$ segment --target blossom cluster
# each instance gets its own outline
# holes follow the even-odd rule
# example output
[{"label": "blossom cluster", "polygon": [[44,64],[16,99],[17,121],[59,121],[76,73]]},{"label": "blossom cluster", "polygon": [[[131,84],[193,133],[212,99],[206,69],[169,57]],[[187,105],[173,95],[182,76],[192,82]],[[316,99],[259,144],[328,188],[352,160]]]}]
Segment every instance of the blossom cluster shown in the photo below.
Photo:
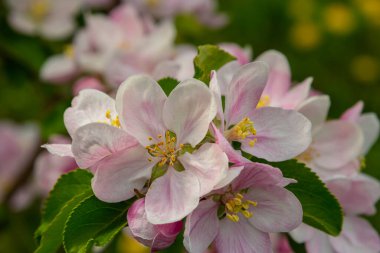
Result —
[{"label": "blossom cluster", "polygon": [[[64,114],[64,122],[72,140],[72,144],[49,144],[44,146],[54,154],[73,157],[81,168],[88,168],[94,175],[92,186],[95,196],[106,202],[118,202],[137,197],[127,216],[130,231],[137,240],[155,250],[169,246],[181,230],[185,218],[184,245],[189,252],[203,252],[211,246],[218,252],[271,252],[272,247],[284,247],[271,242],[270,234],[289,231],[296,242],[305,242],[308,252],[356,252],[361,248],[373,253],[380,251],[380,241],[375,231],[359,214],[374,214],[374,205],[380,196],[380,184],[374,179],[360,172],[364,162],[364,156],[377,138],[379,130],[379,121],[373,113],[362,114],[363,102],[359,103],[345,112],[340,119],[326,120],[330,103],[329,96],[311,90],[312,77],[292,87],[289,64],[281,53],[272,50],[264,53],[249,63],[230,62],[217,71],[211,71],[211,81],[207,84],[192,78],[184,78],[167,96],[158,83],[149,75],[133,75],[126,79],[117,90],[115,99],[100,91],[89,89],[81,91]],[[280,170],[266,163],[254,162],[251,157],[261,158],[272,163],[293,159],[305,164],[317,173],[340,202],[344,210],[345,217],[342,235],[331,237],[302,223],[302,207],[295,195],[283,187],[296,182],[290,178],[285,178]]]}]

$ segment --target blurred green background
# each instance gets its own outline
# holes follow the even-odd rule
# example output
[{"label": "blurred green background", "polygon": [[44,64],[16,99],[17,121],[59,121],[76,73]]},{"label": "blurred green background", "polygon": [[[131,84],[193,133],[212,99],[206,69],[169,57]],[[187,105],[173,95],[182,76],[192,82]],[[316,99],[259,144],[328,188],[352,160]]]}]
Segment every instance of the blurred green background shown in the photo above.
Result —
[{"label": "blurred green background", "polygon": [[[230,17],[230,23],[220,30],[211,30],[200,25],[193,17],[183,15],[176,19],[178,34],[177,43],[192,43],[197,45],[209,43],[234,42],[243,46],[248,45],[252,48],[254,57],[269,49],[276,49],[282,52],[288,57],[292,70],[293,80],[300,81],[309,76],[314,77],[313,87],[331,96],[332,104],[329,117],[339,117],[342,112],[359,100],[364,100],[366,113],[372,111],[380,114],[380,0],[348,0],[344,1],[318,0],[220,0],[220,9]],[[15,32],[7,25],[5,18],[7,13],[3,2],[0,3],[0,119],[11,119],[17,122],[38,121],[42,130],[43,142],[51,133],[65,133],[62,118],[63,111],[71,103],[71,88],[67,86],[55,86],[39,82],[39,68],[48,56],[60,52],[69,41],[51,42],[40,38],[21,35]],[[29,211],[12,216],[13,222],[4,218],[9,216],[4,210],[0,209],[0,227],[8,226],[11,233],[16,236],[27,237],[38,223],[38,205],[31,207]],[[377,142],[366,158],[367,167],[363,171],[380,179],[380,142]],[[19,244],[20,249],[14,252],[29,252],[33,247],[33,238],[29,238],[30,244]],[[369,218],[378,231],[380,231],[380,214]],[[10,240],[3,231],[0,235],[0,244],[15,243]]]}]

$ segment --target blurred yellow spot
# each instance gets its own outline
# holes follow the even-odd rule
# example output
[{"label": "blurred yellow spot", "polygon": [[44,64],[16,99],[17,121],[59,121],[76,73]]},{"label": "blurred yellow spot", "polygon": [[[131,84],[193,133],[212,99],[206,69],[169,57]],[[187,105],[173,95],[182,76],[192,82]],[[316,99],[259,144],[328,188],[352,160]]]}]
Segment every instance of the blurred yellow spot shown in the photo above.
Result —
[{"label": "blurred yellow spot", "polygon": [[156,7],[159,3],[159,0],[147,0],[147,5],[152,8]]},{"label": "blurred yellow spot", "polygon": [[64,52],[63,52],[66,57],[72,59],[74,58],[74,48],[72,44],[69,44],[64,47]]},{"label": "blurred yellow spot", "polygon": [[356,0],[355,2],[363,14],[370,23],[376,26],[380,26],[380,1],[378,0]]},{"label": "blurred yellow spot", "polygon": [[37,22],[41,22],[47,15],[49,11],[49,5],[47,1],[45,0],[33,0],[29,8],[29,11],[31,18]]},{"label": "blurred yellow spot", "polygon": [[270,97],[267,95],[263,95],[260,99],[256,107],[257,108],[259,108],[267,106],[270,104]]},{"label": "blurred yellow spot", "polygon": [[359,81],[364,82],[371,82],[377,80],[379,77],[380,68],[380,64],[374,57],[367,55],[360,55],[353,59],[352,63],[351,64],[351,71],[354,78]]},{"label": "blurred yellow spot", "polygon": [[320,44],[321,38],[321,33],[319,27],[314,23],[310,21],[305,21],[307,22],[301,22],[297,23],[291,28],[290,33],[290,40],[293,45],[297,48],[307,50],[312,49],[316,47]]},{"label": "blurred yellow spot", "polygon": [[315,2],[312,0],[290,0],[288,6],[288,12],[290,16],[296,19],[301,20],[307,20],[311,17],[312,17],[316,8],[315,7]]},{"label": "blurred yellow spot", "polygon": [[118,246],[119,249],[118,252],[133,253],[148,253],[150,252],[149,248],[148,248],[141,244],[132,237],[123,233],[122,237],[120,239]]},{"label": "blurred yellow spot", "polygon": [[339,35],[342,35],[350,33],[354,29],[356,25],[356,21],[353,13],[346,5],[338,3],[334,3],[329,5],[325,8],[323,13],[324,21],[327,30],[332,33]]}]

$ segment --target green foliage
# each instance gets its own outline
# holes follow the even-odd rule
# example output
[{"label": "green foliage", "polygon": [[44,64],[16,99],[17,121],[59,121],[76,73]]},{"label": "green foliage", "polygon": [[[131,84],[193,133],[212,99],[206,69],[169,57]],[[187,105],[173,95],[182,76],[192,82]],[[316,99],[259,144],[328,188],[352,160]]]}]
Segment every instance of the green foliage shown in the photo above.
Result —
[{"label": "green foliage", "polygon": [[317,175],[304,165],[293,160],[277,163],[272,163],[272,165],[280,169],[285,177],[297,180],[297,183],[291,184],[286,187],[289,190],[294,193],[301,203],[303,208],[303,222],[327,233],[334,236],[339,235],[342,228],[343,218],[342,210],[337,200],[328,190],[322,181],[318,177]]},{"label": "green foliage", "polygon": [[167,78],[163,78],[158,81],[159,84],[167,96],[169,96],[169,95],[174,88],[176,87],[179,82],[179,81],[175,79],[170,77],[165,77]]},{"label": "green foliage", "polygon": [[98,246],[104,246],[127,224],[126,213],[130,205],[130,202],[110,203],[106,203],[99,200],[93,195],[82,202],[74,209],[66,223],[64,234],[64,246],[67,253],[86,253],[94,244]]},{"label": "green foliage", "polygon": [[129,202],[113,203],[106,203],[99,200],[94,196],[91,187],[92,174],[85,170],[78,169],[61,177],[51,192],[44,206],[41,225],[36,232],[36,237],[40,238],[40,243],[35,253],[51,253],[56,252],[63,243],[67,252],[84,252],[94,244],[99,245],[106,245],[126,224],[126,212],[130,204]]},{"label": "green foliage", "polygon": [[227,63],[236,59],[236,58],[231,55],[218,47],[214,45],[203,45],[198,47],[198,54],[194,60],[194,65],[195,73],[194,77],[202,81],[207,84],[209,83],[210,79],[210,74],[212,70],[217,70]]}]

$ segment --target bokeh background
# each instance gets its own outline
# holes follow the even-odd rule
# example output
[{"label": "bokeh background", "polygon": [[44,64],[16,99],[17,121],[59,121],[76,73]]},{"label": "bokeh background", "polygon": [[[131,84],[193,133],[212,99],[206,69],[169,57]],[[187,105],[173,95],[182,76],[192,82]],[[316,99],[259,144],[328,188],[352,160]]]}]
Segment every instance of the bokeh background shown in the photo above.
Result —
[{"label": "bokeh background", "polygon": [[[191,43],[197,45],[209,43],[232,42],[251,47],[254,57],[269,49],[276,49],[282,52],[288,57],[292,70],[293,80],[300,81],[309,76],[314,77],[313,87],[318,90],[331,96],[332,104],[329,117],[339,117],[342,112],[359,100],[364,100],[366,112],[372,111],[380,115],[380,0],[347,0],[343,1],[315,0],[219,0],[220,10],[229,16],[229,23],[221,29],[211,29],[203,26],[192,15],[182,15],[176,18],[177,43]],[[6,22],[7,9],[4,2],[0,1],[0,118],[22,123],[31,121],[39,123],[43,144],[52,133],[65,133],[62,117],[64,109],[69,106],[72,97],[71,87],[63,85],[50,85],[39,80],[39,69],[48,56],[61,52],[70,39],[57,42],[52,42],[41,38],[22,35],[12,30]],[[32,235],[39,222],[39,200],[21,212],[11,212],[3,204],[0,209],[0,252],[32,252],[35,246]],[[380,179],[380,142],[377,142],[366,158],[365,172]],[[368,218],[380,233],[380,214]],[[83,16],[78,15],[78,24],[83,23]],[[130,249],[130,252],[139,252],[139,249]]]}]

